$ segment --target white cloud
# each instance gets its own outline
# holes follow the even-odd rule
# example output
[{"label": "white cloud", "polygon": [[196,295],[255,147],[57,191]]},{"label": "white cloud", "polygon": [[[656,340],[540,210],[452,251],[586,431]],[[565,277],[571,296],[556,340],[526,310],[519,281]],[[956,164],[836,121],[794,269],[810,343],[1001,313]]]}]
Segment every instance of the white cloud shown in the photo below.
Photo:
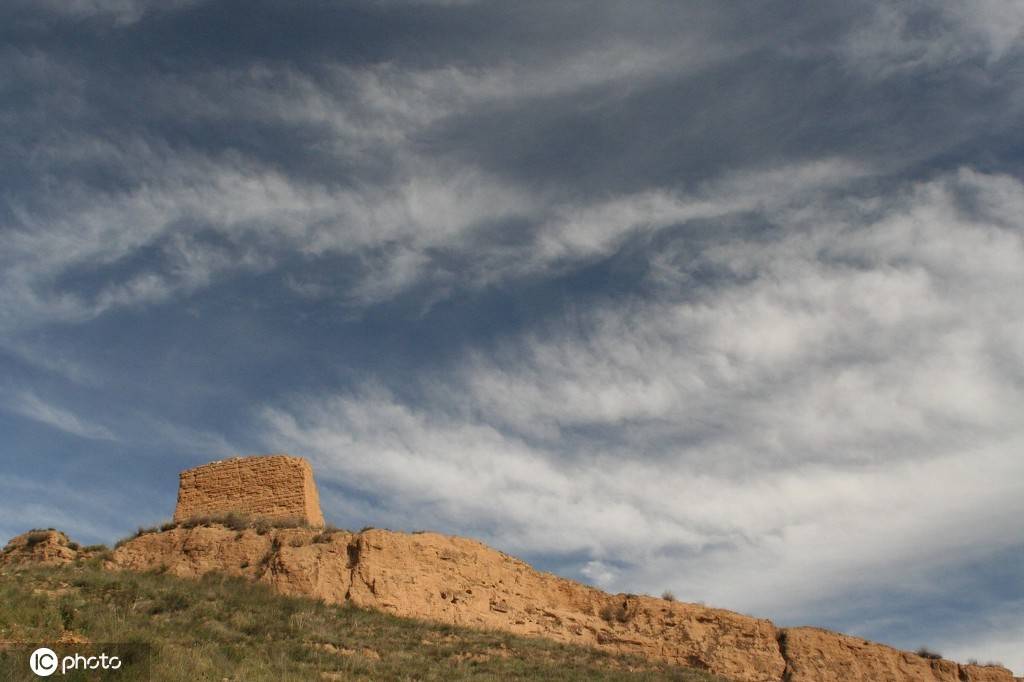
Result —
[{"label": "white cloud", "polygon": [[24,391],[6,400],[3,406],[9,411],[30,419],[40,422],[67,433],[88,439],[109,440],[118,440],[117,436],[111,431],[105,427],[82,418],[70,411],[44,401],[30,391]]},{"label": "white cloud", "polygon": [[969,2],[956,2],[944,0],[922,0],[915,2],[883,2],[875,4],[873,15],[863,25],[849,33],[839,47],[842,54],[857,68],[885,77],[901,72],[937,69],[980,56],[989,65],[1019,51],[1024,25],[1024,7],[1015,0],[973,0]]},{"label": "white cloud", "polygon": [[612,583],[616,576],[617,572],[614,567],[607,564],[601,561],[592,560],[587,562],[580,571],[583,576],[599,587],[606,587]]},{"label": "white cloud", "polygon": [[[691,196],[662,191],[613,198],[605,205],[572,205],[462,163],[442,161],[420,152],[410,138],[444,117],[502,103],[559,95],[620,81],[636,83],[659,74],[699,69],[743,47],[710,46],[694,37],[663,44],[615,43],[562,56],[557,62],[507,62],[483,68],[446,67],[410,71],[388,63],[357,68],[327,64],[317,78],[283,66],[217,67],[180,76],[161,73],[135,85],[151,120],[187,121],[200,126],[244,123],[304,127],[318,131],[318,151],[341,165],[390,168],[372,179],[339,186],[295,176],[235,152],[203,152],[133,132],[114,138],[70,125],[52,129],[25,154],[38,178],[66,165],[114,170],[125,175],[124,189],[106,192],[69,180],[43,200],[30,192],[11,197],[5,256],[1,256],[0,328],[14,332],[53,322],[81,322],[116,309],[161,303],[206,287],[241,269],[268,269],[283,255],[356,254],[374,260],[350,290],[324,289],[352,306],[370,305],[429,283],[442,296],[454,288],[481,286],[545,269],[555,262],[600,256],[638,227],[745,209],[795,191],[804,180],[813,188],[864,172],[842,161],[826,161],[754,175],[740,174]],[[51,84],[26,113],[37,117],[52,111],[92,111],[86,85],[94,77],[84,65],[30,50],[13,54],[7,80],[13,86],[33,81]],[[510,219],[543,225],[534,254],[471,240],[473,233]],[[153,247],[163,250],[167,263],[141,263],[128,275],[107,274],[93,293],[57,286],[67,274],[115,268]],[[459,273],[439,272],[432,251],[463,253],[471,242],[476,250],[466,255],[478,264]],[[79,3],[82,12],[145,10],[145,2]],[[225,237],[231,250],[192,238],[203,229]]]}]

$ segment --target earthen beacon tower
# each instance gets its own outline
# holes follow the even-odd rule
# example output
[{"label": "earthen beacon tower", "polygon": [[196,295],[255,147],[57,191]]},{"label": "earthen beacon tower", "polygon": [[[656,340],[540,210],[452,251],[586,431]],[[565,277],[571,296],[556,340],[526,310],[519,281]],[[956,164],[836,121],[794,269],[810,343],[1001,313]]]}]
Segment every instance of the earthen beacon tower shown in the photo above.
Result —
[{"label": "earthen beacon tower", "polygon": [[194,517],[223,515],[235,513],[255,518],[294,521],[322,528],[324,522],[311,466],[304,458],[280,454],[263,456],[239,457],[214,462],[181,472],[174,522],[182,522]]}]

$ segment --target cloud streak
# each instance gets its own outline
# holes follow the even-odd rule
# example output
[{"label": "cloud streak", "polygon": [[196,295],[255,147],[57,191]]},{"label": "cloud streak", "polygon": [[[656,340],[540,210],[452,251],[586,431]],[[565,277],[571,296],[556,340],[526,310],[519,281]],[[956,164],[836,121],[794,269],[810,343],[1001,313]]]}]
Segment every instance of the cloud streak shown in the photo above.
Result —
[{"label": "cloud streak", "polygon": [[63,432],[86,439],[103,440],[117,440],[117,436],[107,428],[84,419],[70,411],[44,401],[30,391],[24,391],[6,401],[6,409],[23,417],[34,420]]}]

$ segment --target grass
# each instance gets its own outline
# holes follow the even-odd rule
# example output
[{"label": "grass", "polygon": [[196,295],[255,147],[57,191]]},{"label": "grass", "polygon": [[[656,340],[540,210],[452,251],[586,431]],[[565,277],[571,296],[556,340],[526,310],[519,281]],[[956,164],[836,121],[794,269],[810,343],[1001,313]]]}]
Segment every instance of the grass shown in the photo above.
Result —
[{"label": "grass", "polygon": [[[66,630],[94,642],[149,642],[152,653],[151,679],[187,682],[198,680],[506,680],[674,680],[684,682],[712,682],[721,679],[704,673],[582,647],[488,631],[441,625],[345,606],[328,605],[315,599],[279,596],[260,584],[214,574],[194,581],[156,573],[108,572],[99,567],[99,561],[91,560],[64,567],[35,567],[0,570],[0,640],[32,643],[53,641]],[[141,679],[125,674],[119,680]]]}]

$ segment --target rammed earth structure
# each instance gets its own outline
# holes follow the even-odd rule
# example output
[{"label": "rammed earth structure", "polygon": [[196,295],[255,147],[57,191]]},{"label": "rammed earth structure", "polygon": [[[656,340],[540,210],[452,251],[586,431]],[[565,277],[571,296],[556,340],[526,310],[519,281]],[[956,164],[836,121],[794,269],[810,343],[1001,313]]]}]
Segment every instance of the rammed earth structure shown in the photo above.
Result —
[{"label": "rammed earth structure", "polygon": [[324,527],[324,521],[311,465],[304,458],[281,454],[241,457],[217,461],[181,472],[174,522],[182,522],[195,517],[218,516],[234,513],[257,519],[293,521],[315,527]]}]

